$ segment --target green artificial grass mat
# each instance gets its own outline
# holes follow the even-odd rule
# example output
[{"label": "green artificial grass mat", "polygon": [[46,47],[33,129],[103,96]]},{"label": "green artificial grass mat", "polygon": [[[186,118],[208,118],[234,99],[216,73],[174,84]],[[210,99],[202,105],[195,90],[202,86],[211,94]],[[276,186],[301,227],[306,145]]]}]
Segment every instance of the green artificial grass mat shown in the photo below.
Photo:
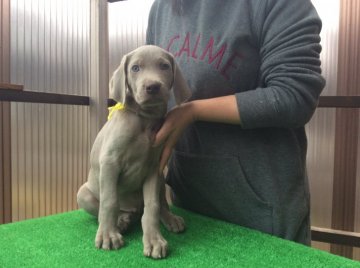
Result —
[{"label": "green artificial grass mat", "polygon": [[318,250],[235,225],[216,220],[173,207],[172,209],[175,213],[184,217],[187,225],[187,230],[181,234],[170,233],[162,227],[162,232],[169,245],[169,254],[167,258],[159,260],[155,260],[142,256],[142,234],[140,223],[124,235],[125,245],[122,249],[114,251],[97,250],[94,246],[94,240],[97,228],[97,220],[83,211],[78,210],[46,217],[8,224],[0,225],[0,268],[17,267],[180,267],[292,267],[360,267],[360,262],[354,261]]}]

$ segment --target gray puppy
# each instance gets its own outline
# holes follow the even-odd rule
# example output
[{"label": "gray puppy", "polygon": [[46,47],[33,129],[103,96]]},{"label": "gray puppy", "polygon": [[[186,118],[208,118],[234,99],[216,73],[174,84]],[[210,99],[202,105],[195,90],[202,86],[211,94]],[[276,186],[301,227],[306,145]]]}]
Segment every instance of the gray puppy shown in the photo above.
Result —
[{"label": "gray puppy", "polygon": [[177,104],[182,103],[190,97],[190,91],[172,55],[157,46],[143,46],[124,56],[119,67],[115,71],[110,82],[110,97],[125,106],[115,111],[99,133],[92,148],[90,159],[90,169],[87,182],[78,190],[77,198],[79,207],[98,217],[99,225],[95,240],[96,247],[104,249],[117,249],[125,245],[121,234],[127,229],[130,223],[141,217],[143,233],[144,255],[154,258],[164,258],[167,254],[167,243],[161,234],[159,229],[160,219],[169,231],[180,232],[184,230],[185,226],[182,218],[171,213],[165,198],[165,184],[163,176],[159,171],[159,161],[162,148],[152,146],[153,139],[167,111],[167,104],[172,88]]}]

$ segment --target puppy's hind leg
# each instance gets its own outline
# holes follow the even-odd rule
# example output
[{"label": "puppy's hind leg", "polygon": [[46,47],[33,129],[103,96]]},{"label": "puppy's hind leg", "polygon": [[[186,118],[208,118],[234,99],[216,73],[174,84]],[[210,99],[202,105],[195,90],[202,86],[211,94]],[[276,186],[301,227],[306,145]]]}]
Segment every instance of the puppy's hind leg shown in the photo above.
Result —
[{"label": "puppy's hind leg", "polygon": [[131,226],[141,218],[141,214],[135,210],[133,211],[126,211],[120,210],[119,217],[118,216],[117,226],[121,234],[125,233]]},{"label": "puppy's hind leg", "polygon": [[142,191],[135,191],[130,194],[124,195],[119,196],[119,213],[117,221],[117,226],[121,234],[125,233],[132,225],[140,220],[143,213],[143,196]]},{"label": "puppy's hind leg", "polygon": [[83,209],[90,214],[95,216],[98,217],[99,211],[99,201],[89,189],[85,182],[80,188],[77,194],[77,201],[79,208]]}]

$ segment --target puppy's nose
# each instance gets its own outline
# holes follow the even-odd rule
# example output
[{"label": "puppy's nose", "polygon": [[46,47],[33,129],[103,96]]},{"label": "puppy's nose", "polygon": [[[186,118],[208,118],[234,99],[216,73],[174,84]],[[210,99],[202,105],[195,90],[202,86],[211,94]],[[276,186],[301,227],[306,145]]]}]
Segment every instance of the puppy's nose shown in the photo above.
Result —
[{"label": "puppy's nose", "polygon": [[146,89],[145,87],[147,93],[151,95],[155,95],[156,94],[160,91],[161,85],[160,83],[153,83],[148,85],[147,84]]}]

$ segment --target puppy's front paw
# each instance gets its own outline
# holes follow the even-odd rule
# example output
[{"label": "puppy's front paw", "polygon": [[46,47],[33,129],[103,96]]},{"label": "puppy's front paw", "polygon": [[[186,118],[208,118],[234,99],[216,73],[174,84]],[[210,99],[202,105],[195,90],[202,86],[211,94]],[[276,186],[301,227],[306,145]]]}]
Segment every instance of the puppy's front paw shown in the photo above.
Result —
[{"label": "puppy's front paw", "polygon": [[99,226],[96,236],[95,241],[95,245],[97,248],[106,250],[117,249],[121,248],[124,244],[124,242],[121,234],[114,228],[108,229],[110,228],[104,228],[101,226]]},{"label": "puppy's front paw", "polygon": [[155,233],[148,234],[144,234],[143,238],[144,250],[144,255],[147,257],[151,257],[155,259],[165,258],[167,255],[168,246],[167,241],[163,238],[161,234],[157,232],[153,232]]}]

